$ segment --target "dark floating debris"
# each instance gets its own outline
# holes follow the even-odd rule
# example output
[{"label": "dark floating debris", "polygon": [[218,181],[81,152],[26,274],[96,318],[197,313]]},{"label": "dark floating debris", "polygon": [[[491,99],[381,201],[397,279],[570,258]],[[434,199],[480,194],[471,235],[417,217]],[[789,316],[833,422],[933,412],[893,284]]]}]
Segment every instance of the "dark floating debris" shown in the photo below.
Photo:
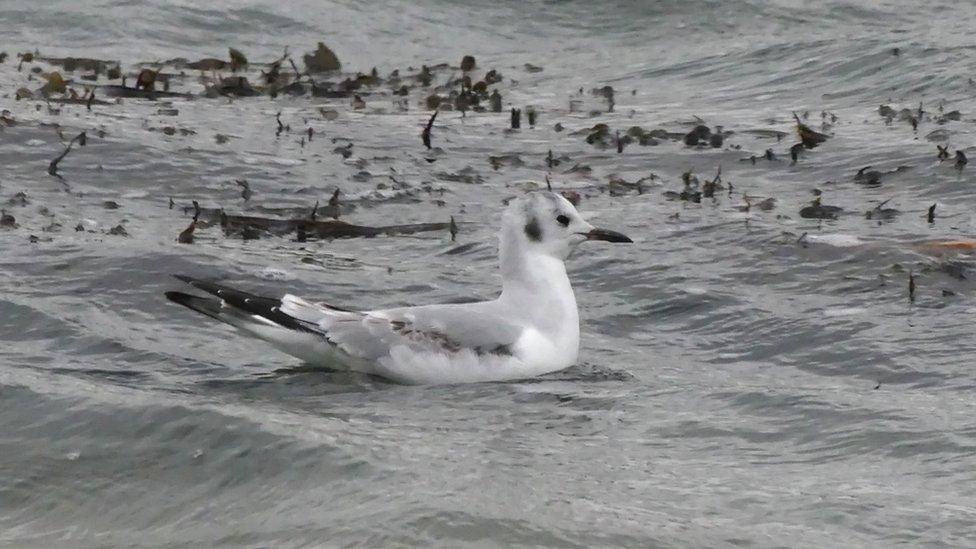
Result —
[{"label": "dark floating debris", "polygon": [[935,219],[935,212],[937,204],[933,204],[928,208],[927,217],[927,222],[931,224],[932,223],[934,223]]},{"label": "dark floating debris", "polygon": [[[582,131],[587,132],[586,141],[587,143],[602,149],[607,148],[611,145],[609,138],[610,138],[610,129],[608,125],[603,123],[600,123],[593,125],[590,129]],[[575,136],[578,132],[574,132]]]},{"label": "dark floating debris", "polygon": [[12,215],[7,213],[6,210],[0,209],[0,227],[7,228],[13,228],[17,227],[16,218]]},{"label": "dark floating debris", "polygon": [[739,211],[748,212],[752,210],[752,208],[757,208],[762,211],[770,211],[774,209],[776,204],[776,199],[772,197],[766,198],[758,202],[754,203],[753,200],[759,197],[751,197],[747,195],[742,197],[746,205],[738,206]]},{"label": "dark floating debris", "polygon": [[58,163],[64,159],[71,150],[73,145],[77,142],[81,147],[86,145],[86,132],[82,132],[69,142],[64,151],[56,158],[51,161],[48,168],[48,175],[59,177],[61,176],[57,173]]},{"label": "dark floating debris", "polygon": [[329,200],[328,205],[330,209],[330,214],[333,219],[338,219],[340,215],[340,203],[339,199],[340,189],[337,188],[332,195]]},{"label": "dark floating debris", "polygon": [[881,184],[881,173],[875,170],[867,171],[873,166],[866,166],[857,171],[854,177],[854,181],[860,184],[873,187],[880,186]]},{"label": "dark floating debris", "polygon": [[462,59],[460,65],[461,71],[468,72],[472,70],[476,67],[476,61],[474,57],[470,55],[465,55]]},{"label": "dark floating debris", "polygon": [[948,145],[944,146],[936,145],[938,150],[937,158],[941,161],[940,162],[947,160],[950,156],[948,149]]},{"label": "dark floating debris", "polygon": [[219,95],[227,96],[250,97],[261,95],[261,92],[253,88],[246,77],[242,76],[230,76],[232,77],[221,78],[216,86],[209,87],[204,95],[212,97]]},{"label": "dark floating debris", "polygon": [[497,113],[502,112],[502,97],[497,89],[494,89],[491,94],[489,98],[490,106],[491,111]]},{"label": "dark floating debris", "polygon": [[458,233],[458,227],[455,221],[454,216],[450,216],[449,230],[450,232],[452,242],[456,242],[456,237]]},{"label": "dark floating debris", "polygon": [[943,125],[951,121],[957,121],[961,120],[962,116],[961,112],[957,110],[954,110],[947,113],[941,114],[934,121],[938,124]]},{"label": "dark floating debris", "polygon": [[908,288],[908,296],[910,302],[914,303],[915,299],[916,289],[916,278],[911,270],[909,273]]},{"label": "dark floating debris", "polygon": [[714,198],[715,191],[723,188],[721,174],[722,170],[721,165],[719,165],[715,177],[710,181],[706,180],[702,188],[702,195],[707,198]]},{"label": "dark floating debris", "polygon": [[700,188],[701,187],[700,180],[689,171],[682,174],[683,187],[680,192],[668,191],[664,193],[665,198],[672,200],[680,200],[700,204],[703,196],[703,193]]},{"label": "dark floating debris", "polygon": [[789,150],[792,164],[796,164],[799,159],[799,155],[803,150],[805,146],[801,143],[797,143],[792,145]]},{"label": "dark floating debris", "polygon": [[683,140],[686,146],[697,146],[700,142],[709,140],[711,136],[711,131],[706,125],[699,125],[694,127],[691,131],[686,134]]},{"label": "dark floating debris", "polygon": [[835,206],[823,205],[821,197],[817,196],[811,204],[800,209],[799,213],[800,217],[807,219],[836,219],[843,210],[842,208]]},{"label": "dark floating debris", "polygon": [[429,119],[422,133],[422,141],[424,145],[427,149],[432,149],[431,140],[431,130],[439,110],[435,110]]},{"label": "dark floating debris", "polygon": [[955,163],[955,167],[960,170],[969,162],[964,152],[960,150],[957,150],[955,156],[956,161]]},{"label": "dark floating debris", "polygon": [[144,69],[138,73],[135,88],[138,89],[149,92],[155,90],[155,83],[158,75],[158,71],[154,71],[151,69]]},{"label": "dark floating debris", "polygon": [[721,148],[724,143],[724,136],[722,132],[722,127],[720,126],[716,128],[716,130],[709,138],[709,145],[713,148]]},{"label": "dark floating debris", "polygon": [[803,146],[808,149],[812,149],[816,147],[827,140],[830,137],[825,134],[818,132],[801,122],[800,118],[794,111],[793,115],[797,126],[797,132]]},{"label": "dark floating debris", "polygon": [[123,225],[119,224],[109,229],[108,234],[115,236],[129,236],[129,235]]},{"label": "dark floating debris", "polygon": [[872,209],[865,212],[865,218],[869,220],[878,220],[879,222],[884,221],[889,221],[895,219],[901,212],[896,209],[883,207],[892,199],[888,198],[880,203]]},{"label": "dark floating debris", "polygon": [[181,232],[178,237],[178,242],[184,244],[192,244],[194,240],[194,234],[199,218],[201,211],[199,204],[195,199],[193,202],[194,211],[194,215],[191,222],[188,227]]},{"label": "dark floating debris", "polygon": [[30,202],[26,193],[22,191],[20,191],[10,198],[7,203],[12,206],[16,206],[21,207],[27,206]]},{"label": "dark floating debris", "polygon": [[337,71],[341,69],[341,63],[333,51],[326,46],[323,42],[319,42],[316,51],[310,54],[303,55],[303,59],[308,73],[319,73],[333,71]]},{"label": "dark floating debris", "polygon": [[230,66],[230,71],[235,72],[248,68],[248,60],[244,54],[235,48],[229,48]]},{"label": "dark floating debris", "polygon": [[249,201],[253,194],[248,181],[245,179],[236,179],[235,182],[238,186],[242,188],[241,195],[245,202]]},{"label": "dark floating debris", "polygon": [[285,126],[281,120],[281,116],[282,112],[279,110],[276,114],[276,120],[277,124],[276,137],[280,136],[281,132],[285,131]]},{"label": "dark floating debris", "polygon": [[519,129],[521,126],[521,109],[511,108],[511,129]]},{"label": "dark floating debris", "polygon": [[417,233],[450,230],[450,222],[396,225],[375,227],[350,224],[339,220],[318,221],[314,219],[274,219],[254,216],[232,215],[226,213],[220,216],[220,223],[226,234],[240,234],[246,239],[254,239],[265,233],[277,236],[284,236],[292,233],[305,234],[304,238],[315,238],[326,239],[407,235]]},{"label": "dark floating debris", "polygon": [[246,241],[251,240],[255,240],[260,239],[261,234],[259,229],[249,226],[244,226],[241,232],[242,239]]},{"label": "dark floating debris", "polygon": [[352,151],[354,144],[351,142],[344,146],[335,147],[333,150],[334,153],[338,154],[344,158],[342,159],[349,159],[352,155]]},{"label": "dark floating debris", "polygon": [[[596,88],[592,90],[592,95],[601,96],[606,99],[608,106],[608,112],[614,112],[615,102],[615,89],[611,86],[607,85],[600,88]],[[580,91],[582,94],[582,89]]]}]

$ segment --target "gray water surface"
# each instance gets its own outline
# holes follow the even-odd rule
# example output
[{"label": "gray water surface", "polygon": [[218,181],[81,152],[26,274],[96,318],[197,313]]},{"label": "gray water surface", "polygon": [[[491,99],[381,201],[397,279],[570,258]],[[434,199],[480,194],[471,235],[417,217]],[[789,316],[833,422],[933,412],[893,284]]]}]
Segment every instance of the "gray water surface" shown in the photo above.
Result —
[{"label": "gray water surface", "polygon": [[[0,544],[21,547],[249,546],[254,547],[534,546],[539,547],[976,547],[973,258],[930,242],[969,238],[974,232],[973,169],[937,160],[935,144],[972,152],[976,111],[972,33],[976,10],[966,3],[745,1],[587,2],[271,2],[51,1],[0,2],[0,48],[12,55],[0,68],[0,104],[18,123],[0,130],[0,204],[18,223],[0,237]],[[311,368],[164,300],[163,291],[182,288],[170,273],[217,278],[261,294],[293,293],[356,308],[491,298],[499,289],[494,235],[504,200],[541,185],[548,174],[556,189],[581,193],[581,212],[636,239],[632,246],[586,245],[568,262],[582,318],[581,362],[569,370],[526,382],[417,387]],[[227,56],[227,46],[239,48],[254,61],[272,61],[288,46],[297,59],[322,39],[334,49],[348,72],[402,70],[476,55],[480,74],[493,67],[503,74],[504,113],[440,112],[429,153],[418,137],[430,113],[422,107],[426,91],[414,89],[403,112],[385,88],[368,95],[366,110],[353,111],[348,100],[305,97],[138,100],[93,107],[13,100],[16,88],[43,83],[13,56],[21,51],[115,59],[133,73],[141,61]],[[191,200],[238,215],[303,215],[338,188],[350,223],[381,225],[459,220],[457,243],[445,232],[302,243],[274,235],[246,241],[213,227],[198,229],[195,244],[177,244]],[[602,122],[623,133],[633,125],[685,134],[699,121],[731,131],[722,148],[692,148],[665,138],[656,146],[598,149],[573,133]],[[791,112],[810,113],[805,123],[834,137],[791,164],[787,150],[796,140]],[[719,168],[727,186],[699,204],[665,197],[682,189],[682,173],[710,180]],[[834,221],[800,218],[814,191],[845,212]],[[84,129],[89,141],[59,164],[62,181],[45,173],[66,140]],[[898,117],[886,125],[877,107],[918,109],[926,111],[917,131]],[[509,106],[538,110],[538,125],[509,133]],[[883,173],[880,186],[860,185],[853,174],[866,165]],[[614,113],[589,90],[606,85],[616,89]],[[200,93],[199,74],[189,70],[178,89]],[[234,179],[248,179],[255,195],[245,204]],[[886,199],[892,218],[864,215]],[[939,107],[962,118],[938,124]],[[609,183],[643,179],[641,191]],[[275,136],[277,112],[292,130]],[[772,148],[778,160],[750,162]],[[909,272],[916,280],[915,300],[908,300]],[[583,100],[582,112],[569,112],[570,99]],[[349,159],[333,151],[352,142]],[[129,236],[106,234],[120,223]],[[547,151],[563,162],[549,169]],[[772,196],[770,211],[754,206]]]}]

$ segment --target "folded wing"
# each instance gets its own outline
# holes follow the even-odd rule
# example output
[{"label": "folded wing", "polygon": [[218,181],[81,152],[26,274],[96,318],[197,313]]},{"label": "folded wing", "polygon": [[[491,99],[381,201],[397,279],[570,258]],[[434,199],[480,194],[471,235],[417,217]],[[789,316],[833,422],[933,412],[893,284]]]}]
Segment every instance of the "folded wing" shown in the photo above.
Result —
[{"label": "folded wing", "polygon": [[286,295],[280,299],[259,296],[207,281],[178,276],[183,281],[218,298],[214,299],[178,292],[167,292],[166,296],[173,301],[268,341],[278,349],[307,361],[337,366],[345,362],[347,367],[358,370],[370,371],[369,364],[387,361],[394,354],[416,358],[453,356],[503,358],[512,356],[524,328],[498,314],[496,302],[424,306],[362,312],[351,311],[323,303],[312,303],[292,295]]}]

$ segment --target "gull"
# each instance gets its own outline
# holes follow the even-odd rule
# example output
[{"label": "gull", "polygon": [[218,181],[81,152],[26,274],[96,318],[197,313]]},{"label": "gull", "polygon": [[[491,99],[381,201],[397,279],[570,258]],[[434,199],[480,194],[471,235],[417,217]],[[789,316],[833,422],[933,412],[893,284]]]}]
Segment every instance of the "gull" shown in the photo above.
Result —
[{"label": "gull", "polygon": [[166,292],[167,299],[232,326],[314,366],[367,373],[405,384],[447,384],[520,380],[572,367],[578,358],[580,326],[576,300],[564,262],[578,245],[584,241],[633,242],[619,232],[597,228],[585,221],[573,205],[560,194],[538,190],[512,201],[503,213],[499,241],[502,293],[494,300],[472,303],[427,305],[363,311],[353,311],[287,294],[280,298],[263,297],[204,280],[179,275],[175,276],[214,298],[173,291]]}]

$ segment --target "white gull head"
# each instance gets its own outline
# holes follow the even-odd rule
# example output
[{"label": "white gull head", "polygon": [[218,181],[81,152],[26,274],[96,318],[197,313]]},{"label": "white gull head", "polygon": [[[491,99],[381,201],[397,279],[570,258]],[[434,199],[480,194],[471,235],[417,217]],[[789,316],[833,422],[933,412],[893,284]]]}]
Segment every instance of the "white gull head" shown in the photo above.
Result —
[{"label": "white gull head", "polygon": [[580,243],[589,240],[600,240],[612,242],[632,242],[630,238],[617,232],[597,228],[583,219],[571,202],[561,195],[551,192],[540,191],[531,193],[512,201],[503,214],[499,243],[503,278],[518,277],[524,270],[526,256],[534,256],[564,261]]}]

